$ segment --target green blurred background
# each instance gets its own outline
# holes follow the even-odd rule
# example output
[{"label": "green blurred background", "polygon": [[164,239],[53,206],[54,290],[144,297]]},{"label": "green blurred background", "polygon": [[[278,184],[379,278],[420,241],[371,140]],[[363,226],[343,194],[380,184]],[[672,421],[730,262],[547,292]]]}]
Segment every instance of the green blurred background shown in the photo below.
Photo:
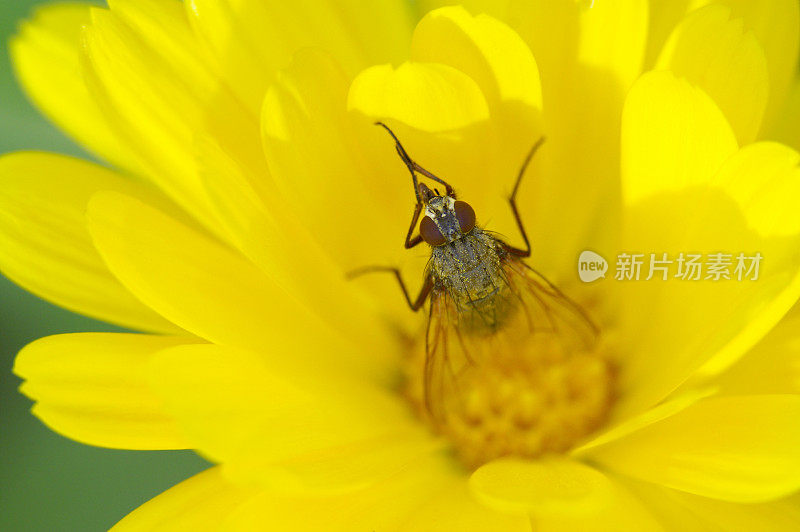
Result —
[{"label": "green blurred background", "polygon": [[[75,331],[117,331],[121,329],[65,311],[31,295],[0,276],[0,531],[83,531],[106,530],[132,509],[176,483],[207,467],[205,462],[190,451],[141,452],[100,449],[79,444],[53,433],[29,413],[32,402],[17,392],[20,380],[11,373],[15,354],[27,343],[42,336]],[[78,147],[47,122],[27,101],[17,86],[9,63],[7,43],[21,19],[26,17],[36,5],[49,3],[45,0],[0,0],[0,40],[3,52],[0,56],[0,153],[26,149],[40,149],[87,157]]]}]

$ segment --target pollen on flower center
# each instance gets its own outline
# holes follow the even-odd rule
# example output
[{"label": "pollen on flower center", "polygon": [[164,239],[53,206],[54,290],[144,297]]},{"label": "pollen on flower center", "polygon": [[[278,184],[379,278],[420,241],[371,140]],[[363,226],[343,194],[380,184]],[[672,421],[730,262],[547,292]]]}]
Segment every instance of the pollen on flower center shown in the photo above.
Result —
[{"label": "pollen on flower center", "polygon": [[[434,390],[426,405],[424,397],[423,356],[418,354],[408,364],[406,394],[419,413],[431,423],[437,432],[448,438],[464,463],[472,468],[501,456],[534,457],[548,453],[561,453],[570,449],[604,423],[614,398],[614,367],[603,344],[591,349],[578,350],[564,344],[558,336],[551,334],[533,334],[516,347],[491,353],[479,362],[467,364],[442,376],[441,392]],[[424,353],[424,348],[414,351]]]}]

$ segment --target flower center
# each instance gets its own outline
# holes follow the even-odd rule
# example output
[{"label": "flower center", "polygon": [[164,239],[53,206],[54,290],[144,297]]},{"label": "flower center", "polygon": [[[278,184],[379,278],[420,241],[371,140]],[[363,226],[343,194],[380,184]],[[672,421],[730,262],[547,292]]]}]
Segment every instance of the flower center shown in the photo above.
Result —
[{"label": "flower center", "polygon": [[[614,398],[614,369],[607,347],[601,342],[590,348],[580,348],[552,333],[527,334],[525,340],[516,344],[502,343],[490,348],[478,361],[470,361],[457,368],[443,366],[437,375],[425,377],[425,341],[420,342],[407,366],[406,395],[418,413],[430,423],[436,431],[449,439],[463,462],[472,468],[502,456],[534,457],[548,453],[562,453],[573,447],[604,423]],[[484,336],[466,340],[474,342],[490,342]]]}]

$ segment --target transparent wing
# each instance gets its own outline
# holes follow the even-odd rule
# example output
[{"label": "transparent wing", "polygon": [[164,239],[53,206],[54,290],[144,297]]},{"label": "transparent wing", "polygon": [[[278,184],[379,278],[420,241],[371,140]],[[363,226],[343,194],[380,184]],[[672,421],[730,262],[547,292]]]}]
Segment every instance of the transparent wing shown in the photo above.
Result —
[{"label": "transparent wing", "polygon": [[571,347],[589,349],[596,343],[599,330],[584,309],[538,272],[520,259],[512,257],[503,262],[503,270],[508,286],[520,305],[522,313],[517,319],[523,319],[530,333],[553,334],[562,342],[567,342]]},{"label": "transparent wing", "polygon": [[[502,261],[503,285],[495,296],[496,300],[491,307],[471,310],[459,309],[450,293],[441,290],[432,292],[426,340],[426,356],[424,374],[425,404],[429,414],[440,420],[449,409],[464,407],[465,396],[461,392],[473,372],[479,372],[490,356],[493,370],[518,367],[522,349],[534,349],[542,351],[542,356],[568,356],[574,352],[592,349],[597,341],[598,329],[584,310],[548,280],[520,259],[510,255]],[[491,312],[494,320],[498,312],[506,314],[497,327],[489,330],[472,326],[482,320],[465,316],[465,312]]]}]

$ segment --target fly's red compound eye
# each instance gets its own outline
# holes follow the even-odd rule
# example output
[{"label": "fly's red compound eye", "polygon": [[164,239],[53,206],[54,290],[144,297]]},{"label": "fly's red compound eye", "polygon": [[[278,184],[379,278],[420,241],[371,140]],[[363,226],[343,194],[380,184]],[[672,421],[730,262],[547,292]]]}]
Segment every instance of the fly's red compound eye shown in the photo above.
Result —
[{"label": "fly's red compound eye", "polygon": [[445,238],[433,220],[430,217],[426,216],[421,219],[419,228],[420,234],[427,244],[435,247],[443,245],[447,242]]},{"label": "fly's red compound eye", "polygon": [[453,206],[460,229],[463,234],[469,233],[474,228],[476,221],[476,216],[472,207],[467,203],[463,201],[455,201]]}]

